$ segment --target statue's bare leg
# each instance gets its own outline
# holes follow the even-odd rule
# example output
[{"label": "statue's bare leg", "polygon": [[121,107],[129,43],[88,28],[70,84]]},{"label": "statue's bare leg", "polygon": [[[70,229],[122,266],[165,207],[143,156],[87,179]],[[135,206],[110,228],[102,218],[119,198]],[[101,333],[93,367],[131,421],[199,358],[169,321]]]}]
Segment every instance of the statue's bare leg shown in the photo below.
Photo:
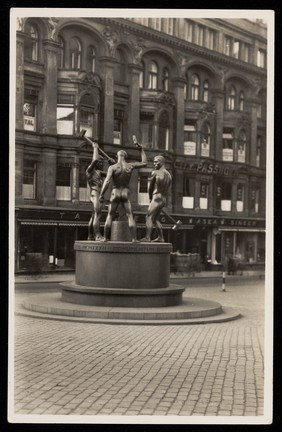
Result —
[{"label": "statue's bare leg", "polygon": [[137,242],[137,232],[136,225],[132,212],[131,204],[128,198],[127,200],[123,202],[124,210],[125,208],[126,215],[128,219],[129,229],[131,234],[132,242]]}]

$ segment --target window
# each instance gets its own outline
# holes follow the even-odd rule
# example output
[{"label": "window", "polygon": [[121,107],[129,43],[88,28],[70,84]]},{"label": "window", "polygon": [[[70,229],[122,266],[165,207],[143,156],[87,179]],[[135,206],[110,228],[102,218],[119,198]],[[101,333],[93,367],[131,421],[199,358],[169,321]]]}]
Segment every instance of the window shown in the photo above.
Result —
[{"label": "window", "polygon": [[260,192],[259,188],[254,185],[251,188],[251,211],[255,213],[259,213],[259,208]]},{"label": "window", "polygon": [[64,39],[63,41],[62,37],[58,37],[59,46],[58,57],[58,65],[60,68],[64,68],[65,66],[64,50],[65,48],[64,43]]},{"label": "window", "polygon": [[91,45],[88,49],[87,54],[87,71],[94,73],[96,69],[96,52],[94,47],[92,46]]},{"label": "window", "polygon": [[261,165],[261,157],[262,141],[262,136],[258,135],[257,138],[256,156],[256,167],[260,167]]},{"label": "window", "polygon": [[90,165],[91,161],[85,160],[80,160],[79,163],[79,201],[82,202],[88,202],[90,198],[89,195],[89,191],[87,185],[86,168]]},{"label": "window", "polygon": [[236,91],[234,86],[230,86],[232,87],[230,88],[227,100],[227,109],[230,110],[234,111],[235,109],[235,103],[236,95]]},{"label": "window", "polygon": [[242,60],[246,62],[249,62],[250,58],[250,46],[248,44],[244,44],[242,48]]},{"label": "window", "polygon": [[148,183],[149,173],[144,172],[140,172],[139,174],[138,187],[138,204],[141,205],[149,205],[149,204]]},{"label": "window", "polygon": [[144,82],[145,72],[144,74],[145,68],[143,60],[141,63],[142,69],[141,71],[140,69],[139,78],[139,88],[143,88],[145,87]]},{"label": "window", "polygon": [[183,208],[192,209],[194,208],[195,185],[195,181],[194,178],[186,177],[184,177],[183,182],[183,193],[182,204]]},{"label": "window", "polygon": [[220,210],[225,211],[231,211],[231,204],[232,188],[232,184],[228,182],[223,182],[220,184],[218,184],[217,189],[217,197],[219,198],[220,206]]},{"label": "window", "polygon": [[233,46],[233,57],[237,59],[239,59],[240,51],[240,42],[238,41],[234,41]]},{"label": "window", "polygon": [[124,115],[124,111],[121,109],[114,109],[114,128],[113,135],[114,133],[113,139],[113,143],[116,144],[121,145],[123,140],[123,127]]},{"label": "window", "polygon": [[70,94],[58,94],[57,113],[57,134],[62,135],[74,135],[74,95]]},{"label": "window", "polygon": [[36,28],[33,24],[29,23],[26,25],[26,29],[27,37],[25,38],[24,45],[24,54],[25,60],[29,60],[38,61],[38,33]]},{"label": "window", "polygon": [[199,77],[195,74],[193,74],[191,78],[191,99],[194,100],[198,100],[199,98]]},{"label": "window", "polygon": [[174,19],[172,18],[167,18],[163,19],[163,31],[168,34],[173,35],[174,31]]},{"label": "window", "polygon": [[238,137],[238,142],[237,157],[237,161],[241,163],[245,163],[246,161],[246,134],[244,130],[241,130]]},{"label": "window", "polygon": [[240,91],[239,98],[239,111],[244,111],[244,92],[242,91]]},{"label": "window", "polygon": [[213,50],[214,49],[215,39],[215,33],[214,31],[210,29],[206,29],[206,47]]},{"label": "window", "polygon": [[186,41],[191,42],[193,41],[193,23],[189,21],[185,21],[185,36],[184,36]]},{"label": "window", "polygon": [[152,61],[149,66],[149,83],[148,88],[151,89],[157,89],[157,84],[158,68],[156,63]]},{"label": "window", "polygon": [[206,79],[203,84],[203,101],[208,102],[209,100],[209,83]]},{"label": "window", "polygon": [[37,127],[37,114],[38,98],[38,94],[36,90],[32,89],[25,89],[24,94],[24,104],[23,108],[24,122],[24,129],[27,130],[32,131],[36,131]]},{"label": "window", "polygon": [[206,182],[201,182],[200,185],[200,199],[199,203],[200,205],[200,209],[206,210],[207,208],[208,210],[208,183]]},{"label": "window", "polygon": [[94,103],[93,96],[90,94],[85,94],[81,97],[80,104],[80,132],[82,129],[86,130],[86,135],[90,137],[93,137],[94,129]]},{"label": "window", "polygon": [[197,133],[196,124],[197,123],[193,122],[186,121],[184,127],[184,155],[196,155],[196,151]]},{"label": "window", "polygon": [[196,28],[196,43],[201,46],[205,45],[204,44],[204,27],[199,25]]},{"label": "window", "polygon": [[164,68],[163,71],[162,81],[163,89],[164,91],[168,91],[169,89],[169,72],[167,68]]},{"label": "window", "polygon": [[57,166],[56,187],[56,196],[57,200],[70,201],[71,199],[71,167],[69,166],[63,165],[59,165]]},{"label": "window", "polygon": [[24,159],[23,164],[23,198],[26,199],[35,199],[36,197],[36,180],[37,168],[37,164],[36,162],[32,160]]},{"label": "window", "polygon": [[257,66],[263,68],[267,67],[266,66],[266,52],[264,50],[260,49],[258,49],[257,56]]},{"label": "window", "polygon": [[142,145],[148,148],[152,148],[153,146],[153,130],[154,114],[149,112],[141,112],[140,115],[140,127],[141,139]]},{"label": "window", "polygon": [[201,129],[201,156],[204,157],[209,157],[210,155],[210,150],[211,132],[210,127],[208,123],[206,123],[208,122],[204,123]]},{"label": "window", "polygon": [[229,56],[231,55],[232,43],[232,38],[228,36],[225,36],[224,50],[224,54],[228,55]]},{"label": "window", "polygon": [[159,120],[159,133],[158,148],[161,149],[165,150],[169,150],[169,117],[167,112],[162,112],[162,113]]},{"label": "window", "polygon": [[70,60],[71,64],[70,65],[71,69],[80,69],[81,65],[81,45],[79,40],[75,37],[73,37],[70,41]]},{"label": "window", "polygon": [[125,55],[122,49],[117,49],[116,52],[116,58],[117,62],[115,63],[114,72],[114,81],[122,84],[126,83],[127,79],[126,59]]},{"label": "window", "polygon": [[243,212],[244,210],[244,185],[240,183],[237,186],[237,191],[236,208],[237,212]]},{"label": "window", "polygon": [[222,159],[224,161],[233,161],[233,155],[234,141],[234,137],[233,130],[227,128],[223,130],[223,140]]}]

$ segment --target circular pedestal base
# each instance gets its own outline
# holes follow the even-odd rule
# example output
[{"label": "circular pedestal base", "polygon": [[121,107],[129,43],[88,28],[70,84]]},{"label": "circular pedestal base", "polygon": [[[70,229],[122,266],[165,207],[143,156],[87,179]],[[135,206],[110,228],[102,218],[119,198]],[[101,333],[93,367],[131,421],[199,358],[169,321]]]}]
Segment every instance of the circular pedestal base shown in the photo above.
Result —
[{"label": "circular pedestal base", "polygon": [[68,302],[76,304],[97,306],[116,307],[139,308],[165,307],[179,305],[182,301],[182,293],[184,292],[184,288],[177,286],[171,286],[167,288],[149,289],[127,289],[107,288],[87,287],[75,284],[76,283],[62,283],[62,300]]}]

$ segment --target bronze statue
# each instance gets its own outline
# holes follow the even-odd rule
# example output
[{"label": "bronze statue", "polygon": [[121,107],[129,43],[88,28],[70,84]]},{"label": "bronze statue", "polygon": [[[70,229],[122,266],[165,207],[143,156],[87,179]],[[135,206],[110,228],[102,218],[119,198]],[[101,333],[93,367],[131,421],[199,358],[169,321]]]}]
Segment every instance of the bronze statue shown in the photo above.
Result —
[{"label": "bronze statue", "polygon": [[133,242],[137,241],[136,225],[133,217],[130,199],[129,198],[130,194],[129,183],[133,169],[147,166],[147,158],[142,146],[138,143],[134,136],[134,141],[141,154],[141,162],[126,162],[127,153],[123,150],[117,151],[117,163],[109,167],[105,181],[104,181],[100,195],[100,201],[103,201],[103,197],[112,179],[113,184],[108,211],[107,219],[106,219],[104,231],[104,240],[106,241],[110,239],[110,232],[112,221],[118,206],[121,203],[124,208],[128,221],[130,231]]},{"label": "bronze statue", "polygon": [[140,241],[151,242],[151,232],[155,224],[158,236],[154,241],[159,242],[164,242],[162,226],[160,222],[160,215],[164,206],[166,205],[168,192],[171,184],[172,180],[170,173],[166,170],[165,165],[165,160],[163,156],[157,155],[154,159],[154,170],[150,179],[149,192],[149,196],[150,202],[147,213],[146,218],[146,237]]},{"label": "bronze statue", "polygon": [[[103,181],[102,180],[101,171],[103,167],[103,162],[99,155],[99,146],[97,142],[93,142],[91,141],[93,149],[93,157],[91,163],[86,170],[87,183],[88,183],[90,190],[90,199],[93,205],[92,215],[89,222],[88,227],[88,240],[94,240],[99,241],[104,240],[100,232],[101,203],[99,199],[100,193],[102,186]],[[115,163],[114,159],[109,158],[108,161],[110,163]]]}]

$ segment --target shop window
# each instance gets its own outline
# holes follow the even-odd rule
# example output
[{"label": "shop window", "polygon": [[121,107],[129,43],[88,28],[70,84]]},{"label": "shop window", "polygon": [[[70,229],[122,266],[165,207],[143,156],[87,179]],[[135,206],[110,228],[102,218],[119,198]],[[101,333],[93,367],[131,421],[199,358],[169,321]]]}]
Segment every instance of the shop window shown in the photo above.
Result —
[{"label": "shop window", "polygon": [[261,166],[261,157],[262,141],[262,136],[258,135],[257,138],[256,155],[256,166],[259,167]]},{"label": "shop window", "polygon": [[215,40],[215,31],[210,29],[206,29],[206,46],[209,50],[210,49],[214,50]]},{"label": "shop window", "polygon": [[158,148],[161,149],[165,150],[169,150],[169,116],[167,112],[162,112],[162,113],[159,120],[159,133]]},{"label": "shop window", "polygon": [[57,200],[68,201],[72,200],[71,199],[71,166],[59,165],[57,166],[56,185],[56,196]]},{"label": "shop window", "polygon": [[235,109],[235,108],[236,90],[234,86],[230,86],[232,87],[229,89],[227,100],[227,109],[230,110],[234,111]]},{"label": "shop window", "polygon": [[209,84],[208,80],[205,80],[203,84],[203,101],[208,102],[209,100]]},{"label": "shop window", "polygon": [[162,84],[163,90],[167,92],[169,89],[169,72],[167,68],[164,68],[163,71],[162,80]]},{"label": "shop window", "polygon": [[24,42],[24,56],[25,60],[39,61],[38,60],[38,32],[36,28],[33,24],[29,23],[27,23],[25,33],[26,31],[27,35]]},{"label": "shop window", "polygon": [[142,145],[148,148],[152,148],[153,146],[153,130],[154,114],[149,112],[141,112],[140,115],[140,127],[141,139]]},{"label": "shop window", "polygon": [[188,155],[195,156],[196,154],[196,148],[197,134],[196,123],[187,121],[187,122],[184,126],[184,155]]},{"label": "shop window", "polygon": [[139,77],[139,88],[143,88],[145,87],[144,82],[145,74],[144,70],[145,72],[145,66],[143,60],[141,63],[142,70],[140,70]]},{"label": "shop window", "polygon": [[183,193],[182,204],[183,208],[192,209],[194,208],[195,185],[195,181],[193,178],[185,177],[184,176],[183,183]]},{"label": "shop window", "polygon": [[58,65],[60,68],[64,68],[65,66],[65,46],[63,38],[59,36],[58,39],[59,44],[58,55]]},{"label": "shop window", "polygon": [[223,130],[223,139],[222,160],[225,161],[229,161],[227,162],[233,161],[234,157],[234,134],[232,129],[229,129],[227,128]]},{"label": "shop window", "polygon": [[211,136],[211,132],[209,124],[206,122],[202,125],[201,132],[201,156],[204,157],[209,157],[210,155],[210,148]]},{"label": "shop window", "polygon": [[244,110],[244,100],[245,100],[244,96],[244,92],[242,91],[240,91],[239,98],[239,111],[243,112]]},{"label": "shop window", "polygon": [[238,137],[238,142],[237,157],[237,161],[241,163],[245,163],[246,161],[246,134],[244,130],[241,130]]},{"label": "shop window", "polygon": [[87,202],[90,200],[89,191],[87,185],[86,169],[87,169],[91,162],[91,161],[84,160],[80,160],[79,165],[79,201],[82,202]]},{"label": "shop window", "polygon": [[81,48],[81,44],[77,37],[72,37],[70,41],[70,68],[73,69],[80,69],[81,67],[81,53],[82,55]]},{"label": "shop window", "polygon": [[57,113],[57,134],[62,135],[74,135],[74,95],[70,94],[58,94]]},{"label": "shop window", "polygon": [[252,186],[251,191],[251,211],[256,214],[260,212],[259,211],[260,191],[258,187]]},{"label": "shop window", "polygon": [[201,182],[200,185],[200,198],[199,202],[200,206],[200,209],[207,210],[208,208],[208,183],[206,182]]},{"label": "shop window", "polygon": [[258,49],[257,56],[257,66],[263,68],[267,67],[266,66],[266,52],[264,50],[260,49]]},{"label": "shop window", "polygon": [[184,36],[186,41],[191,42],[193,41],[193,26],[194,26],[192,22],[186,20],[185,23],[185,36]]},{"label": "shop window", "polygon": [[138,188],[138,204],[141,205],[149,205],[148,183],[149,173],[141,172],[140,172],[139,171]]},{"label": "shop window", "polygon": [[149,81],[148,88],[151,89],[157,89],[157,81],[158,71],[158,67],[156,63],[152,61],[149,65]]},{"label": "shop window", "polygon": [[223,182],[219,184],[218,184],[216,188],[216,196],[217,208],[220,208],[220,210],[225,211],[231,211],[231,200],[232,188],[232,184],[228,182]]},{"label": "shop window", "polygon": [[89,46],[88,48],[87,55],[87,71],[89,71],[93,73],[96,71],[96,51],[94,47],[93,46]]},{"label": "shop window", "polygon": [[244,185],[242,184],[238,184],[237,187],[237,191],[236,208],[237,212],[243,212],[244,210]]},{"label": "shop window", "polygon": [[199,98],[199,79],[198,75],[194,74],[193,74],[191,78],[191,99],[194,100],[198,100]]},{"label": "shop window", "polygon": [[124,115],[124,111],[120,109],[114,109],[114,120],[113,143],[116,144],[121,145],[123,141],[123,129]]},{"label": "shop window", "polygon": [[93,137],[94,127],[94,103],[93,96],[90,94],[85,94],[81,97],[80,104],[80,131],[82,130],[86,130],[86,135],[89,137]]},{"label": "shop window", "polygon": [[36,90],[32,89],[25,89],[24,94],[24,104],[23,108],[24,122],[24,129],[27,130],[32,131],[36,131],[37,127],[37,118],[38,98],[38,94]]},{"label": "shop window", "polygon": [[37,165],[36,161],[25,159],[24,158],[23,165],[23,198],[26,199],[35,199],[36,197],[36,185],[37,169]]},{"label": "shop window", "polygon": [[224,54],[229,56],[231,55],[232,43],[232,38],[228,36],[225,36],[224,41]]}]

